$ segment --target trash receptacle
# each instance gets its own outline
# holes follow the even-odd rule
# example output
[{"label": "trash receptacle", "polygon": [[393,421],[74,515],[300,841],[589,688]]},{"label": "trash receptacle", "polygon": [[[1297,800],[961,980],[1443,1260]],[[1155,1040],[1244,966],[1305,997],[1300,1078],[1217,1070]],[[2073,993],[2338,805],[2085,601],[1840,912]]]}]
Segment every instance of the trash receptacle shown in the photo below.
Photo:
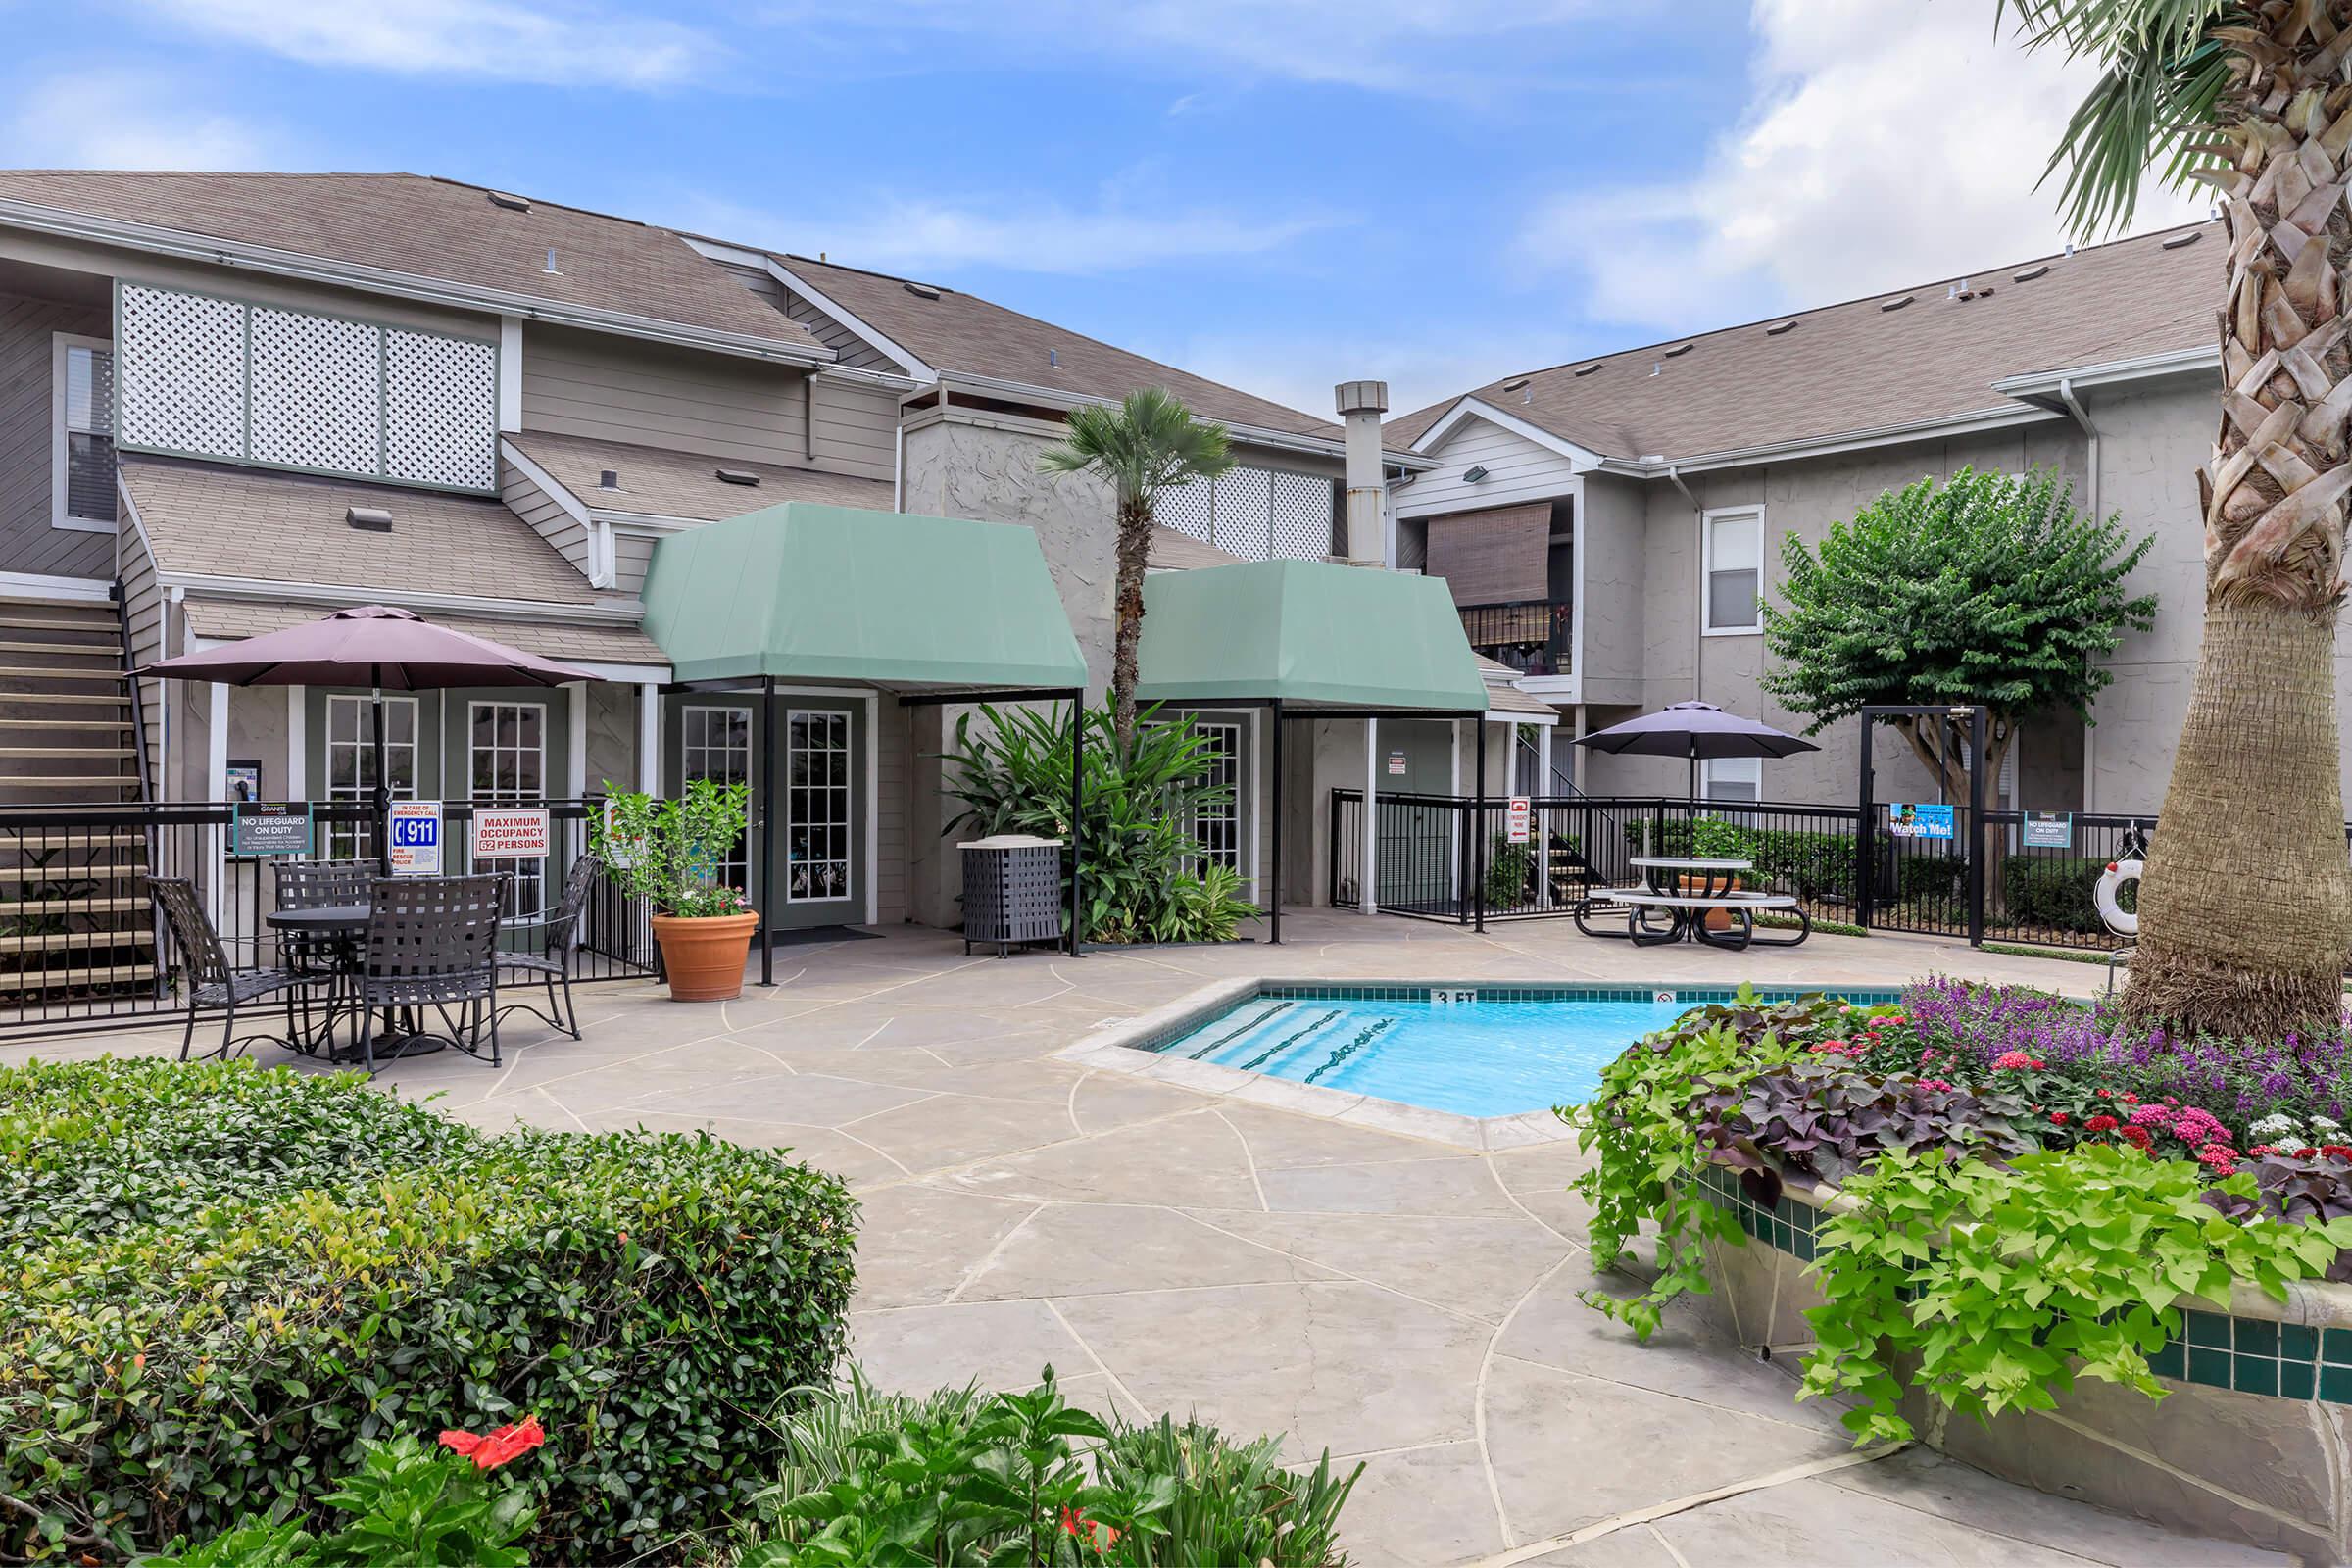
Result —
[{"label": "trash receptacle", "polygon": [[964,944],[967,956],[975,943],[995,943],[1004,958],[1012,944],[1058,940],[1061,934],[1061,841],[1025,835],[998,835],[960,843],[963,887]]}]

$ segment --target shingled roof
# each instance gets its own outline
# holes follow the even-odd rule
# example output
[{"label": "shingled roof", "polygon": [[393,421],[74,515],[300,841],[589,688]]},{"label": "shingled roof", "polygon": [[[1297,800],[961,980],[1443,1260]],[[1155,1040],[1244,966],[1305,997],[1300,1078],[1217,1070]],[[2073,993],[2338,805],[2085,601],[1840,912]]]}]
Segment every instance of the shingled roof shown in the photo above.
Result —
[{"label": "shingled roof", "polygon": [[[877,511],[892,511],[894,485],[889,481],[542,431],[508,432],[502,439],[527,457],[585,506],[599,510],[715,521],[787,501],[807,501]],[[720,469],[756,476],[756,486],[729,482],[716,476]],[[601,489],[599,479],[609,469],[618,478],[617,490]]]},{"label": "shingled roof", "polygon": [[777,262],[821,294],[938,369],[957,371],[1089,397],[1116,399],[1146,386],[1164,387],[1201,417],[1336,442],[1343,434],[1336,424],[1140,356],[956,289],[775,252]]},{"label": "shingled roof", "polygon": [[[1603,457],[1686,459],[1899,426],[2016,406],[1991,388],[2002,377],[2113,362],[2213,343],[2226,243],[2218,224],[2200,224],[2006,266],[1780,318],[1499,378],[1465,394]],[[1384,445],[1409,448],[1460,399],[1456,396],[1387,421]],[[1957,282],[1971,297],[1950,297]]]},{"label": "shingled roof", "polygon": [[[492,202],[488,188],[408,173],[164,172],[86,171],[0,171],[0,198],[94,217],[208,236],[421,278],[773,342],[799,357],[831,358],[806,329],[748,293],[667,228],[535,200],[523,212]],[[558,271],[545,270],[552,248]]]}]

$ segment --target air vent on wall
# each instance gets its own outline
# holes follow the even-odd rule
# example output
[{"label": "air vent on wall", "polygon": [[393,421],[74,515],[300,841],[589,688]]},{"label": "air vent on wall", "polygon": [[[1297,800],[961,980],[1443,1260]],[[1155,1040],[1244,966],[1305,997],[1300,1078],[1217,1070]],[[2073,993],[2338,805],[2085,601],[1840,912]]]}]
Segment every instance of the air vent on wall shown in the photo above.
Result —
[{"label": "air vent on wall", "polygon": [[354,505],[347,508],[347,523],[353,528],[367,531],[389,532],[393,530],[393,514],[388,509]]},{"label": "air vent on wall", "polygon": [[758,486],[760,482],[760,475],[749,470],[721,467],[715,470],[715,476],[722,482],[735,485],[748,486]]},{"label": "air vent on wall", "polygon": [[1770,325],[1765,328],[1767,335],[1782,335],[1791,330],[1798,324],[1796,320],[1792,318]]},{"label": "air vent on wall", "polygon": [[930,286],[910,281],[903,282],[903,287],[907,293],[926,300],[936,300],[941,298],[941,291]]},{"label": "air vent on wall", "polygon": [[1483,481],[1489,477],[1490,471],[1484,465],[1475,465],[1464,471],[1463,478],[1465,482],[1475,484]]},{"label": "air vent on wall", "polygon": [[503,192],[492,191],[487,193],[487,198],[491,204],[506,210],[521,213],[531,212],[531,202],[526,198]]},{"label": "air vent on wall", "polygon": [[2013,282],[2022,283],[2037,279],[2047,274],[2051,270],[2047,263],[2029,268],[2013,273]]},{"label": "air vent on wall", "polygon": [[2168,250],[2180,249],[2194,243],[2201,237],[2201,231],[2192,230],[2188,232],[2171,237],[2161,242],[2161,248]]},{"label": "air vent on wall", "polygon": [[1890,312],[1899,310],[1913,303],[1915,296],[1905,295],[1898,298],[1882,302],[1879,308],[1884,312]]}]

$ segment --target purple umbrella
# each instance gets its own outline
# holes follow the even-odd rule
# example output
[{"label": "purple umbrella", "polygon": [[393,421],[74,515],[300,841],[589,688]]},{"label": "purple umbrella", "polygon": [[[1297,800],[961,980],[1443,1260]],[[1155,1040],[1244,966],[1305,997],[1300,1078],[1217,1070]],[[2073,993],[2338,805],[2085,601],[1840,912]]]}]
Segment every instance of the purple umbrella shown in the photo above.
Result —
[{"label": "purple umbrella", "polygon": [[1689,700],[1579,738],[1577,744],[1614,755],[1685,757],[1690,764],[1690,795],[1693,808],[1697,801],[1696,765],[1699,760],[1752,757],[1778,759],[1820,749],[1815,743],[1724,710],[1714,704]]},{"label": "purple umbrella", "polygon": [[480,637],[426,622],[406,610],[379,605],[343,609],[319,619],[142,666],[133,674],[239,685],[368,685],[373,696],[374,805],[380,868],[389,875],[388,814],[389,793],[382,692],[474,686],[554,686],[601,678]]}]

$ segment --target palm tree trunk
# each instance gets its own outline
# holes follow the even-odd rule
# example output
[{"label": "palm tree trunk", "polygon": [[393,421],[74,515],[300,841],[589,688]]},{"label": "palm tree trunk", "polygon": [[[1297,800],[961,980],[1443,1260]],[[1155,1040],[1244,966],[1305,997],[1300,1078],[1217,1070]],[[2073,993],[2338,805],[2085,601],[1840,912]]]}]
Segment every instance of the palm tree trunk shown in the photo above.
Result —
[{"label": "palm tree trunk", "polygon": [[2203,475],[2207,620],[2194,685],[2139,900],[2140,937],[2125,1005],[2139,1018],[2234,1035],[2341,1028],[2341,976],[2352,942],[2352,886],[2343,828],[2333,662],[2347,487],[2346,419],[2352,413],[2352,354],[2341,290],[2352,240],[2346,210],[2346,147],[2352,144],[2352,88],[2334,82],[2343,48],[2326,6],[2266,0],[2229,31],[2240,71],[2222,107],[2222,137],[2233,161],[2211,178],[2225,193],[2227,287],[2221,318],[2222,418],[2212,463]]},{"label": "palm tree trunk", "polygon": [[1136,718],[1135,689],[1138,677],[1138,652],[1145,609],[1144,589],[1153,518],[1149,500],[1139,496],[1122,496],[1118,503],[1114,596],[1114,640],[1111,685],[1116,741],[1123,755],[1131,746]]}]

